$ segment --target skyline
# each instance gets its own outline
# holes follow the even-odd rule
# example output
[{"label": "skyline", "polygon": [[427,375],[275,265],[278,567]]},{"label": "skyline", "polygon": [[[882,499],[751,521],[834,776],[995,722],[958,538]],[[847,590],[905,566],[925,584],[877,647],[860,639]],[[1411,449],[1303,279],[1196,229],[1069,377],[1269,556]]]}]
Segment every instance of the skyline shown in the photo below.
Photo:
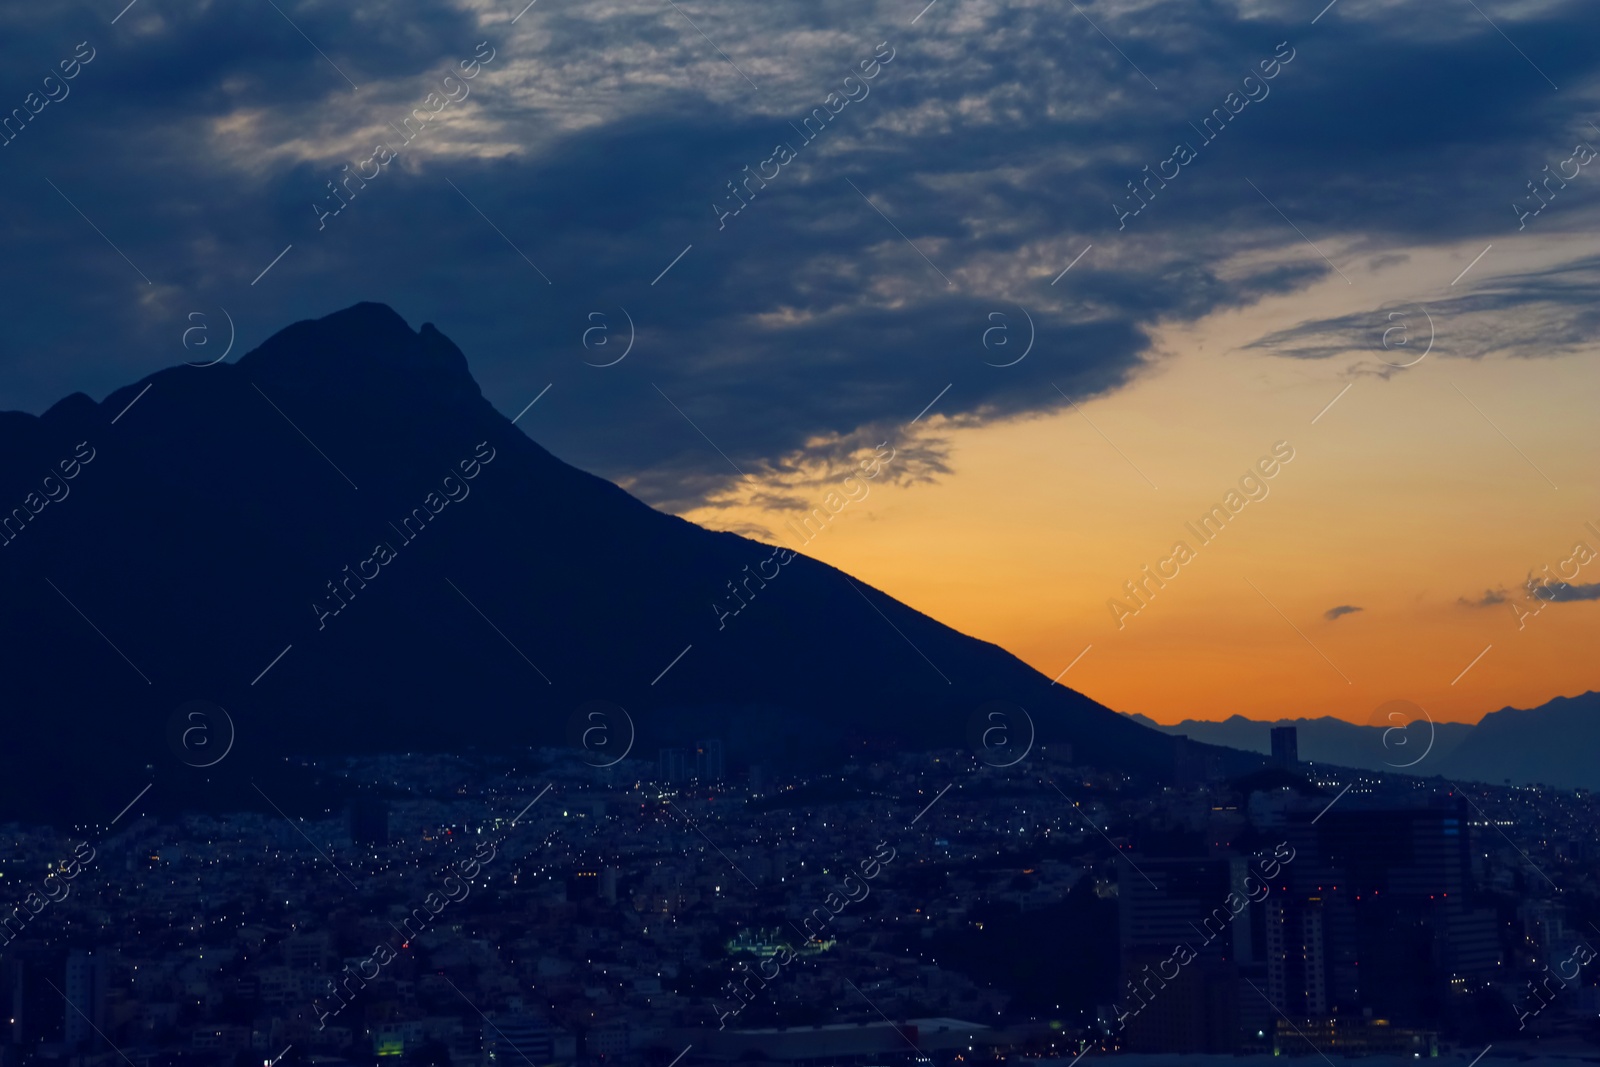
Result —
[{"label": "skyline", "polygon": [[1600,447],[1600,8],[1591,0],[581,0],[70,0],[0,9],[0,639],[7,699],[0,759],[0,1067],[843,1067],[1163,1067],[1214,1062],[1370,1067],[1373,1056],[1467,1067],[1585,1067],[1600,1040],[1600,675]]}]

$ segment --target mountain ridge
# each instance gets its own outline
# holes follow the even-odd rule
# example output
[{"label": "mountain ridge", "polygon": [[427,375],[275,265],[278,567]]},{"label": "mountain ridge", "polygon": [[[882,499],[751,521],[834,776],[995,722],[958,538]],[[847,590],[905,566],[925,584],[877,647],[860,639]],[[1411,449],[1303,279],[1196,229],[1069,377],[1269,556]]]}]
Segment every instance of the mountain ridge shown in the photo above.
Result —
[{"label": "mountain ridge", "polygon": [[[361,304],[288,326],[232,364],[169,367],[110,393],[101,404],[75,393],[38,416],[0,415],[0,500],[22,500],[83,441],[95,456],[79,467],[65,496],[29,517],[0,552],[0,593],[22,608],[0,619],[0,652],[11,680],[11,743],[0,748],[0,819],[15,810],[87,817],[117,807],[152,777],[168,792],[251,800],[245,787],[293,757],[434,746],[561,744],[571,710],[592,699],[615,701],[635,718],[641,754],[700,736],[724,736],[732,763],[777,759],[821,764],[844,758],[856,743],[962,748],[972,712],[992,699],[1026,707],[1042,743],[1071,742],[1081,761],[1159,777],[1172,769],[1173,743],[1039,673],[999,647],[965,635],[820,562],[798,554],[725,630],[707,607],[732,577],[759,566],[772,547],[656,511],[612,483],[562,463],[485,400],[462,351],[428,323],[415,332],[387,305]],[[172,710],[192,698],[218,702],[236,723],[238,742],[228,760],[200,773],[175,759],[163,737]],[[1243,770],[1260,760],[1223,751],[1223,763]],[[319,614],[331,593],[345,604],[336,617]],[[373,563],[383,542],[396,558]]]},{"label": "mountain ridge", "polygon": [[1600,692],[1589,691],[1573,696],[1559,696],[1530,708],[1505,707],[1487,713],[1476,723],[1431,723],[1420,718],[1396,733],[1395,724],[1365,726],[1329,716],[1254,720],[1236,714],[1223,720],[1188,720],[1166,725],[1134,712],[1129,718],[1169,735],[1183,735],[1202,742],[1265,754],[1270,752],[1270,732],[1273,727],[1294,726],[1298,732],[1298,749],[1301,760],[1380,771],[1397,771],[1495,783],[1544,784],[1567,788],[1600,789],[1600,769],[1592,767],[1585,754],[1600,746]]}]

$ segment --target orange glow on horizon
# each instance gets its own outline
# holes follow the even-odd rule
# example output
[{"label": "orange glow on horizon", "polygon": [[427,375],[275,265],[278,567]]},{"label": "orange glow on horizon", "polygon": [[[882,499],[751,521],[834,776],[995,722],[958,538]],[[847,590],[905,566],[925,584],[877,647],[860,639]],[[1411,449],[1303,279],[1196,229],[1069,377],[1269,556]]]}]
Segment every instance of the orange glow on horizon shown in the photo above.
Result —
[{"label": "orange glow on horizon", "polygon": [[[1168,723],[1194,719],[1336,717],[1363,724],[1388,700],[1412,700],[1437,721],[1474,721],[1505,706],[1530,707],[1599,687],[1591,652],[1600,630],[1600,601],[1556,603],[1518,619],[1524,578],[1570,559],[1580,542],[1600,555],[1600,495],[1588,430],[1600,366],[1586,358],[1452,360],[1442,353],[1387,378],[1351,370],[1375,361],[1362,355],[1314,362],[1241,349],[1248,340],[1306,318],[1308,299],[1330,316],[1374,305],[1372,292],[1352,294],[1337,279],[1321,288],[1220,316],[1158,339],[1165,356],[1128,387],[1048,416],[961,427],[932,412],[913,428],[919,444],[943,442],[951,472],[932,483],[895,484],[883,477],[803,548],[780,514],[756,506],[693,510],[683,516],[716,528],[765,527],[777,542],[834,565],[967,634],[999,644],[1052,679],[1081,655],[1061,682],[1116,710]],[[1218,532],[1203,542],[1193,525],[1282,441],[1294,451]],[[1145,606],[1119,615],[1107,601],[1133,606],[1124,582],[1144,582]],[[1599,558],[1578,568],[1575,583],[1600,583]],[[1173,550],[1180,541],[1192,554],[1174,570]],[[1494,589],[1510,601],[1472,605]]]}]

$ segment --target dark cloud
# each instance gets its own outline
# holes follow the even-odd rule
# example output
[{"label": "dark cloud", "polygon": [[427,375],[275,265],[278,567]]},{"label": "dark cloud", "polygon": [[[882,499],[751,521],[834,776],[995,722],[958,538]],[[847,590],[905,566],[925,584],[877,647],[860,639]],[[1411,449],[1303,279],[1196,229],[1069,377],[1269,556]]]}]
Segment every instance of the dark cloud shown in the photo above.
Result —
[{"label": "dark cloud", "polygon": [[1333,621],[1345,615],[1355,613],[1364,610],[1362,607],[1349,605],[1342,605],[1329,609],[1324,613],[1324,617],[1329,621]]},{"label": "dark cloud", "polygon": [[[0,319],[0,385],[6,406],[38,411],[75,389],[96,395],[192,355],[179,344],[192,312],[236,321],[238,355],[283,325],[365,299],[387,301],[414,325],[431,320],[463,347],[488,397],[509,415],[550,387],[518,425],[566,459],[619,480],[661,507],[728,500],[746,473],[776,476],[795,500],[867,441],[895,440],[907,461],[895,478],[935,478],[945,469],[939,427],[1040,415],[1075,400],[1119,389],[1152,367],[1154,330],[1300,289],[1334,272],[1282,215],[1340,264],[1389,262],[1414,245],[1515,233],[1509,202],[1544,162],[1563,158],[1599,57],[1586,47],[1600,13],[1574,0],[1505,22],[1523,50],[1564,90],[1560,97],[1483,19],[1422,17],[1405,5],[1345,4],[1320,20],[1163,0],[1132,14],[1086,5],[1129,58],[1050,4],[941,4],[910,26],[919,4],[786,1],[726,10],[686,8],[743,76],[669,5],[650,11],[612,1],[489,13],[433,2],[269,5],[141,3],[117,23],[89,5],[13,6],[0,18],[5,100],[20,101],[47,68],[88,37],[98,58],[4,153],[5,306]],[[1451,325],[1451,355],[1561,351],[1594,334],[1594,260],[1486,283],[1428,308]],[[451,106],[321,230],[312,203],[484,39],[497,49],[466,101]],[[1295,59],[1122,230],[1114,203],[1144,166],[1157,164],[1283,40]],[[1313,358],[1375,346],[1373,317],[1349,316],[1263,338],[1257,346]],[[896,58],[807,146],[793,127],[883,41]],[[729,187],[787,140],[799,156],[719,229]],[[580,338],[600,320],[620,345],[631,317],[634,347],[622,363],[602,369]],[[1585,176],[1534,224],[1553,232],[1591,216]],[[1003,368],[981,339],[1003,320],[1010,356],[1034,342],[1022,362]],[[1095,247],[1058,285],[1050,281],[1089,244]],[[948,386],[915,433],[906,424]]]},{"label": "dark cloud", "polygon": [[[1583,584],[1543,581],[1531,578],[1526,581],[1523,595],[1526,599],[1542,601],[1546,603],[1579,602],[1600,600],[1600,583]],[[1471,607],[1486,607],[1507,603],[1511,598],[1511,594],[1503,588],[1486,591],[1481,597],[1472,598],[1460,597],[1458,603]]]},{"label": "dark cloud", "polygon": [[1549,602],[1572,602],[1600,600],[1600,583],[1582,584],[1558,583],[1545,583],[1531,590],[1531,595]]}]

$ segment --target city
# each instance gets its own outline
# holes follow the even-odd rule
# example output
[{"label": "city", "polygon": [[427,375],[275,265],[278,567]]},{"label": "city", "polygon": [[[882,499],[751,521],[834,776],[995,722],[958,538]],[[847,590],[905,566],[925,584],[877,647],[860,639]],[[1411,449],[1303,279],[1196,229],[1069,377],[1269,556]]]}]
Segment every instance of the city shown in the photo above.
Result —
[{"label": "city", "polygon": [[56,878],[48,909],[34,919],[21,899],[4,924],[0,993],[9,1008],[0,1064],[22,1065],[325,1065],[666,1064],[684,1052],[695,1062],[1049,1064],[1114,1053],[1401,1054],[1434,1059],[1494,1046],[1575,1054],[1595,1047],[1600,999],[1592,970],[1600,854],[1594,798],[1582,791],[1497,787],[1300,764],[1288,735],[1267,768],[1225,782],[1183,749],[1169,785],[1074,765],[1070,750],[1044,747],[1003,768],[968,750],[859,758],[830,773],[795,779],[728,762],[716,738],[598,769],[560,748],[515,757],[388,755],[324,766],[352,791],[346,808],[301,820],[267,810],[216,817],[141,818],[136,804],[116,828],[82,827],[69,834],[12,825],[0,882],[14,898]]}]

